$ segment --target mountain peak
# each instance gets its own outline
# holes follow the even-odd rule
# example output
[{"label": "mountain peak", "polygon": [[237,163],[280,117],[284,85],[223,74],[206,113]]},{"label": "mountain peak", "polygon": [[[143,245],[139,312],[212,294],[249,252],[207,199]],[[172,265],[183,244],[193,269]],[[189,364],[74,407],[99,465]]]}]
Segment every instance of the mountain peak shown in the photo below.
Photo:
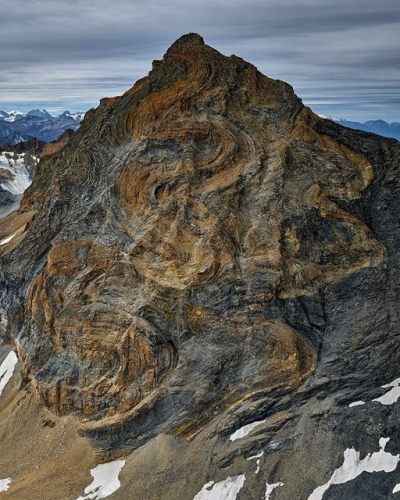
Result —
[{"label": "mountain peak", "polygon": [[190,33],[183,35],[176,40],[170,47],[167,51],[167,53],[170,53],[179,50],[184,47],[202,45],[204,45],[204,40],[199,34],[195,33]]},{"label": "mountain peak", "polygon": [[[398,217],[399,153],[396,142],[349,130],[313,114],[286,83],[263,76],[253,65],[235,57],[227,57],[205,44],[199,35],[189,34],[176,41],[152,71],[121,96],[102,100],[98,108],[88,113],[82,125],[63,148],[41,159],[34,179],[17,212],[0,224],[0,332],[18,351],[27,395],[48,410],[34,411],[42,424],[25,419],[12,429],[4,460],[8,476],[23,467],[12,455],[23,424],[32,432],[67,415],[74,426],[65,445],[79,450],[78,434],[87,438],[106,459],[131,454],[118,498],[145,498],[151,500],[185,498],[219,498],[240,485],[240,498],[267,498],[275,485],[280,499],[320,498],[337,477],[346,480],[346,473],[333,472],[343,460],[348,470],[347,449],[380,461],[375,448],[382,437],[392,440],[384,459],[397,467],[400,436],[394,424],[399,407],[383,408],[378,399],[383,385],[398,377],[399,300],[400,230]],[[20,415],[31,399],[8,397],[7,415]],[[382,490],[379,500],[388,499],[387,483],[380,474],[367,474],[370,486]],[[43,430],[44,450],[57,450],[56,434]],[[357,485],[347,481],[339,493],[344,500],[353,499]],[[358,474],[368,470],[366,460],[359,460]],[[18,497],[45,500],[40,492]],[[359,413],[351,404],[368,401]],[[47,495],[52,498],[73,498],[71,490],[68,495]],[[68,487],[76,480],[69,472]],[[25,481],[31,489],[38,481]]]},{"label": "mountain peak", "polygon": [[37,109],[32,109],[34,110],[30,110],[26,115],[27,116],[37,117],[40,118],[44,118],[48,119],[49,118],[53,118],[44,108],[43,110]]}]

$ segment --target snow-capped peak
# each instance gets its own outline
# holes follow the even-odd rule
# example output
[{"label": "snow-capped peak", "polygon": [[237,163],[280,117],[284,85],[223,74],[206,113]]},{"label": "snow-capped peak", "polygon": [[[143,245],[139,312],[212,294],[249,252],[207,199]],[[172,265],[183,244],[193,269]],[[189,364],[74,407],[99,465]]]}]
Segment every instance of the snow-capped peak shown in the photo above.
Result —
[{"label": "snow-capped peak", "polygon": [[75,120],[80,122],[82,121],[84,117],[86,112],[78,111],[79,112],[70,113],[70,116]]},{"label": "snow-capped peak", "polygon": [[50,118],[51,120],[52,116],[44,109],[43,110],[37,109],[33,109],[28,112],[26,116],[31,116],[41,118]]},{"label": "snow-capped peak", "polygon": [[345,121],[344,119],[336,117],[333,117],[329,115],[322,114],[318,114],[319,117],[321,118],[330,120],[336,122]]},{"label": "snow-capped peak", "polygon": [[4,121],[10,122],[14,122],[16,120],[25,116],[26,116],[25,113],[24,113],[19,110],[13,110],[7,113],[6,112],[7,116],[4,119]]},{"label": "snow-capped peak", "polygon": [[14,110],[7,112],[0,109],[0,121],[12,123],[23,118],[29,117],[36,118],[41,118],[45,119],[52,120],[56,118],[64,118],[71,119],[79,123],[83,120],[86,111],[71,112],[67,110],[56,116],[51,114],[45,109],[33,109],[25,113],[19,110]]},{"label": "snow-capped peak", "polygon": [[69,110],[64,111],[64,112],[57,116],[57,118],[69,118],[74,120],[75,121],[81,122],[86,112],[84,112],[80,111],[71,113]]}]

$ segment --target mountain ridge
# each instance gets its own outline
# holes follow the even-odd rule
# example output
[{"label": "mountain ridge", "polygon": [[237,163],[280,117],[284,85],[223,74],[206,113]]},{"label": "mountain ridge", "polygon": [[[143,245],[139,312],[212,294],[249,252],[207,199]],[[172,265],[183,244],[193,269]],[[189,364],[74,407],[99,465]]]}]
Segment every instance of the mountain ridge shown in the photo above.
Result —
[{"label": "mountain ridge", "polygon": [[343,126],[354,129],[377,134],[386,137],[390,138],[394,138],[400,141],[400,123],[396,122],[388,122],[384,120],[380,119],[368,120],[364,122],[359,122],[351,120],[340,118],[332,117],[321,114],[319,114],[320,117],[326,119],[331,120]]},{"label": "mountain ridge", "polygon": [[72,113],[65,111],[56,116],[53,116],[45,110],[34,109],[25,113],[15,110],[9,113],[0,110],[0,145],[7,143],[13,145],[29,140],[36,139],[46,142],[50,142],[55,140],[67,129],[77,130],[84,116],[83,112]]}]

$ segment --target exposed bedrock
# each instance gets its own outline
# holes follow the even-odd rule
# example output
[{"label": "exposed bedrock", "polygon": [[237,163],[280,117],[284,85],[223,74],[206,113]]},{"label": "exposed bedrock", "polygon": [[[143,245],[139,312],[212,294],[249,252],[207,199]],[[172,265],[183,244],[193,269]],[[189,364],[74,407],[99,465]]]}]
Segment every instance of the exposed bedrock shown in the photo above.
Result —
[{"label": "exposed bedrock", "polygon": [[[74,414],[81,422],[81,431],[111,457],[136,448],[162,432],[194,439],[209,422],[216,421],[212,435],[227,438],[236,428],[256,420],[264,421],[265,436],[282,435],[280,447],[291,449],[296,434],[315,432],[317,442],[345,421],[343,410],[330,414],[338,399],[348,406],[361,383],[369,390],[394,373],[394,364],[383,356],[388,349],[398,362],[397,273],[399,240],[398,213],[398,142],[347,130],[318,118],[298,100],[289,84],[262,76],[255,67],[235,56],[225,57],[205,44],[198,35],[187,35],[174,44],[148,75],[122,96],[103,100],[98,109],[87,113],[83,124],[65,147],[40,161],[34,182],[25,194],[18,213],[0,223],[4,235],[10,221],[21,220],[19,237],[0,247],[2,281],[2,308],[8,310],[4,333],[17,350],[27,377],[43,405],[59,415]],[[216,443],[215,466],[226,467],[241,453],[251,453],[257,444],[250,439],[231,446]],[[312,422],[323,420],[323,431],[304,423],[305,413],[318,415]],[[340,442],[347,441],[342,428]]]}]

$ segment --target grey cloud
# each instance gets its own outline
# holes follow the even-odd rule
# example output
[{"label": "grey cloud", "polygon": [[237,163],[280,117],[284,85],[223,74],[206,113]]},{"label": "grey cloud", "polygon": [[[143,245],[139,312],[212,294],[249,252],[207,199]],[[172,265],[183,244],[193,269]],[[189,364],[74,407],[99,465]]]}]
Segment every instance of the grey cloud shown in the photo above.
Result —
[{"label": "grey cloud", "polygon": [[179,0],[142,0],[72,0],[65,2],[50,0],[19,0],[2,9],[0,36],[1,52],[0,107],[36,102],[46,103],[46,99],[69,106],[94,105],[102,96],[120,94],[150,70],[152,59],[159,59],[177,37],[189,31],[199,32],[209,44],[228,55],[235,53],[256,65],[263,73],[289,82],[308,105],[337,107],[345,103],[344,111],[353,113],[348,119],[379,117],[368,114],[379,111],[381,118],[400,120],[394,105],[400,104],[399,36],[400,10],[397,0],[360,0],[331,2],[327,0],[206,0],[199,2]]}]

